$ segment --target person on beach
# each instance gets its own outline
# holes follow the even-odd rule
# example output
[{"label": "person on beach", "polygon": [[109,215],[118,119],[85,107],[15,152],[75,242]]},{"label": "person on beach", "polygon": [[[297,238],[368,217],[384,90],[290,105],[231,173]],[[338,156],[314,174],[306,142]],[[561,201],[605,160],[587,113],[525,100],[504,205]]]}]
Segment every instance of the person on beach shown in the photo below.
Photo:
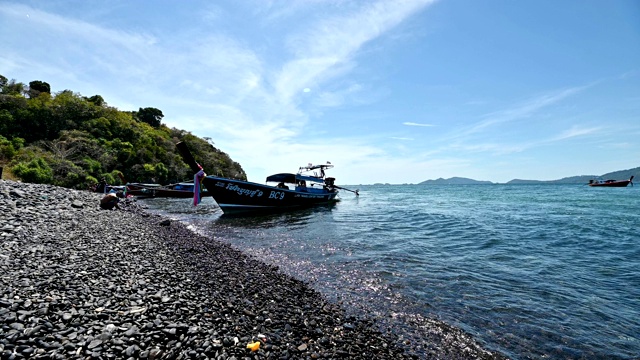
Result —
[{"label": "person on beach", "polygon": [[118,205],[119,200],[122,195],[115,192],[110,192],[103,197],[100,202],[100,207],[105,210],[111,210],[115,207],[117,209],[121,209]]}]

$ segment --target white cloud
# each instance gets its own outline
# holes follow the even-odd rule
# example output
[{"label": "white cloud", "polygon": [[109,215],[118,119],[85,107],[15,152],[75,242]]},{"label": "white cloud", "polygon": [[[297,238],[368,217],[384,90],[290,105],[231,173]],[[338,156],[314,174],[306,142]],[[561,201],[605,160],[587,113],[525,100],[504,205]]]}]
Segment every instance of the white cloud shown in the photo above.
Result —
[{"label": "white cloud", "polygon": [[403,125],[408,126],[426,127],[431,127],[435,125],[429,124],[420,123],[408,122],[403,122]]},{"label": "white cloud", "polygon": [[336,74],[334,68],[345,66],[349,69],[353,67],[352,63],[357,52],[363,45],[387,31],[414,13],[434,1],[380,1],[372,4],[366,3],[361,8],[354,10],[349,13],[325,18],[297,32],[287,40],[288,48],[295,57],[282,66],[282,70],[275,80],[275,88],[283,102],[288,102],[292,96],[298,93],[309,84],[318,84],[328,80]]},{"label": "white cloud", "polygon": [[413,138],[403,137],[390,137],[391,139],[400,140],[412,141],[414,140]]},{"label": "white cloud", "polygon": [[485,120],[481,121],[465,131],[464,134],[467,135],[478,132],[488,127],[519,120],[525,119],[530,117],[538,111],[557,103],[588,88],[590,86],[580,86],[547,93],[528,100],[522,103],[509,108],[491,113],[484,116]]},{"label": "white cloud", "polygon": [[551,141],[558,141],[592,134],[599,132],[603,127],[594,127],[586,128],[578,126],[574,126],[560,134],[552,139]]}]

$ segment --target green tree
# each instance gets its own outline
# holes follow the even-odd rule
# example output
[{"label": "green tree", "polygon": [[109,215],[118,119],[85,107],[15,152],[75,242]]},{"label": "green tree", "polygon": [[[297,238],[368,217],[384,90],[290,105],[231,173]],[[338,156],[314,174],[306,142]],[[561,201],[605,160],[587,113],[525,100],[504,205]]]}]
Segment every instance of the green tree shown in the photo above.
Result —
[{"label": "green tree", "polygon": [[21,95],[24,93],[25,85],[24,83],[18,82],[17,82],[13,79],[6,81],[6,77],[2,77],[5,79],[1,82],[5,82],[1,89],[1,92],[6,95]]},{"label": "green tree", "polygon": [[82,167],[77,165],[70,160],[62,159],[54,159],[50,165],[53,175],[52,184],[63,187],[72,188],[84,188],[84,181],[88,174]]},{"label": "green tree", "polygon": [[12,136],[14,131],[12,130],[16,127],[13,117],[9,111],[1,108],[0,113],[0,134],[4,134],[8,136]]},{"label": "green tree", "polygon": [[162,163],[157,163],[155,166],[155,176],[159,183],[165,183],[167,180],[168,174],[168,170],[166,166]]},{"label": "green tree", "polygon": [[106,103],[101,95],[95,95],[93,96],[88,98],[84,98],[88,101],[92,103],[97,106],[101,107],[105,105],[106,105]]},{"label": "green tree", "polygon": [[100,117],[103,109],[84,99],[81,95],[74,93],[70,90],[65,90],[56,94],[56,95],[49,105],[52,109],[56,124],[60,130],[77,129],[81,127],[83,123],[92,119]]},{"label": "green tree", "polygon": [[29,88],[28,93],[29,97],[32,98],[38,97],[41,93],[46,93],[50,94],[50,85],[47,83],[42,81],[36,80],[35,81],[31,81],[29,84]]},{"label": "green tree", "polygon": [[156,108],[148,107],[146,108],[140,108],[136,115],[137,119],[140,121],[148,124],[155,128],[159,127],[161,125],[161,121],[164,116],[161,110]]}]

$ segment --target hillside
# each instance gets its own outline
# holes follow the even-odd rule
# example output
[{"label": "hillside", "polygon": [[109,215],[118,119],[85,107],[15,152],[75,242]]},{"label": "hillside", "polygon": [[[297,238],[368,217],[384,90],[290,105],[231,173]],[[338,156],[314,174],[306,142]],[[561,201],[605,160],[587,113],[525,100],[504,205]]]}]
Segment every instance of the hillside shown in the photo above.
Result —
[{"label": "hillside", "polygon": [[49,83],[41,81],[31,81],[28,86],[0,75],[0,165],[3,169],[3,178],[19,179],[31,183],[50,184],[69,188],[84,189],[104,178],[108,184],[121,185],[121,175],[129,182],[143,182],[168,183],[189,180],[193,177],[192,171],[182,160],[174,145],[182,140],[187,143],[195,157],[209,174],[245,180],[247,176],[241,166],[222,151],[214,147],[211,139],[200,138],[184,130],[168,127],[161,122],[164,116],[161,110],[151,107],[141,108],[137,111],[122,111],[108,105],[100,95],[85,97],[68,89],[51,95]]}]

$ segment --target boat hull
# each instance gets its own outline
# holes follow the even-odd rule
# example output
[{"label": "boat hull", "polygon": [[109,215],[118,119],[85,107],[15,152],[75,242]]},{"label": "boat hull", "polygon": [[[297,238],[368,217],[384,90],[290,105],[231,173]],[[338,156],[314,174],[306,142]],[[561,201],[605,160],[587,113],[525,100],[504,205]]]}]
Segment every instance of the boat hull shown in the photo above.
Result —
[{"label": "boat hull", "polygon": [[203,183],[206,188],[209,195],[211,195],[225,213],[229,212],[246,211],[267,211],[283,209],[306,207],[336,202],[337,191],[320,188],[310,188],[306,190],[295,190],[285,189],[267,185],[244,181],[211,176],[208,176],[203,179]]}]

